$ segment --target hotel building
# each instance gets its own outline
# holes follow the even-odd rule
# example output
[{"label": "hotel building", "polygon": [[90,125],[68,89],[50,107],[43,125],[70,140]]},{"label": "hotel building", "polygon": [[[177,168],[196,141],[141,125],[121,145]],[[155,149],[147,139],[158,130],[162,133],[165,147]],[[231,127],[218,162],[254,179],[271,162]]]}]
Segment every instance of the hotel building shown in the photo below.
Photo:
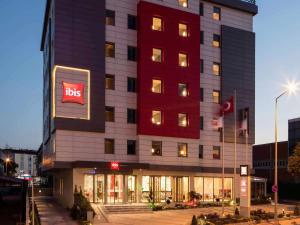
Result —
[{"label": "hotel building", "polygon": [[222,150],[221,132],[212,126],[212,121],[218,114],[222,103],[236,93],[237,125],[240,121],[240,115],[246,108],[249,113],[249,135],[247,147],[244,137],[237,136],[237,168],[241,164],[246,164],[246,154],[251,160],[251,146],[254,142],[255,72],[255,35],[253,31],[253,18],[257,13],[256,1],[228,0],[63,0],[47,0],[41,44],[44,59],[43,152],[42,169],[53,176],[53,192],[63,205],[71,207],[73,200],[73,193],[75,186],[80,187],[87,198],[92,202],[107,204],[134,203],[148,202],[150,195],[156,203],[168,200],[179,202],[189,201],[189,191],[195,191],[200,194],[202,201],[219,201],[222,194],[222,151],[224,151],[225,169],[225,199],[230,200],[235,189],[238,197],[239,180],[234,181],[234,118],[233,113],[227,115],[224,121],[225,133],[225,146]]}]

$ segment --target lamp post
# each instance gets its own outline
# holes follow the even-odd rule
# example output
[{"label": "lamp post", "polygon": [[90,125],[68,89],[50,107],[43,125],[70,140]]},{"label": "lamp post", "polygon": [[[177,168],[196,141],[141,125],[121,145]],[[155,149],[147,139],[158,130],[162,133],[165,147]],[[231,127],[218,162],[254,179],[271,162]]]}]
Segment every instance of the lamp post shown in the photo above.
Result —
[{"label": "lamp post", "polygon": [[279,98],[288,93],[288,94],[292,94],[296,92],[298,90],[298,86],[299,84],[294,82],[288,82],[288,84],[284,86],[286,90],[279,95],[275,100],[275,144],[274,163],[274,185],[276,190],[274,190],[274,203],[275,201],[274,208],[274,214],[275,224],[279,224],[278,221],[278,147],[277,143],[278,135],[278,110],[278,102]]},{"label": "lamp post", "polygon": [[7,168],[9,161],[10,163],[10,158],[6,158],[5,160],[6,170],[6,176],[8,176],[8,172]]}]

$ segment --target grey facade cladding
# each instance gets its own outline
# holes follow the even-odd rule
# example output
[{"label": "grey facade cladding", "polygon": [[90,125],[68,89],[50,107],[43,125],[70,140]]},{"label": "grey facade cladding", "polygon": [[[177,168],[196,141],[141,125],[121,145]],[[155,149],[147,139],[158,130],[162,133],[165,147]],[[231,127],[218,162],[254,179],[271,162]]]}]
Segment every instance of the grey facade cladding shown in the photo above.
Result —
[{"label": "grey facade cladding", "polygon": [[[221,27],[221,58],[222,66],[221,64],[222,75],[221,79],[222,99],[222,103],[234,95],[234,90],[236,90],[237,96],[236,100],[237,122],[237,126],[239,126],[241,119],[238,117],[242,109],[249,108],[249,133],[248,144],[254,144],[255,140],[255,33],[223,25]],[[225,142],[234,142],[234,114],[232,113],[225,116],[224,124],[225,128]],[[237,143],[245,143],[245,138],[238,135],[237,133]]]},{"label": "grey facade cladding", "polygon": [[258,12],[258,8],[256,4],[252,3],[242,0],[205,0],[205,1],[217,4],[231,8],[239,10],[250,13],[254,15],[256,15]]},{"label": "grey facade cladding", "polygon": [[54,43],[55,47],[54,58],[54,64],[57,65],[91,70],[90,85],[90,94],[91,98],[90,107],[90,120],[85,120],[66,118],[54,118],[54,129],[58,129],[78,131],[101,132],[105,132],[105,91],[104,87],[105,71],[105,1],[93,0],[82,1],[80,0],[67,0],[61,1],[55,0],[55,30]]}]

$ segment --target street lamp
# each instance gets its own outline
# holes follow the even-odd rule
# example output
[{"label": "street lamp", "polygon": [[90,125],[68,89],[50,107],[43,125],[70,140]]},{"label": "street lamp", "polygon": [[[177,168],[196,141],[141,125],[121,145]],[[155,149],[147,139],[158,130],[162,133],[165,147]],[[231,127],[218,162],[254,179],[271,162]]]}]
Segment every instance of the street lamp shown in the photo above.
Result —
[{"label": "street lamp", "polygon": [[278,221],[278,217],[277,215],[278,209],[278,165],[277,166],[278,160],[278,149],[277,144],[278,128],[278,124],[277,120],[278,114],[278,102],[279,98],[286,94],[290,94],[289,95],[296,93],[298,90],[299,83],[294,82],[296,81],[290,81],[292,82],[288,82],[284,87],[285,87],[285,91],[280,94],[275,100],[275,148],[274,171],[275,169],[274,178],[274,202],[275,202],[274,207],[274,214],[275,224],[279,224]]},{"label": "street lamp", "polygon": [[5,160],[6,168],[6,176],[8,176],[8,173],[7,166],[10,161],[10,158],[6,158]]}]

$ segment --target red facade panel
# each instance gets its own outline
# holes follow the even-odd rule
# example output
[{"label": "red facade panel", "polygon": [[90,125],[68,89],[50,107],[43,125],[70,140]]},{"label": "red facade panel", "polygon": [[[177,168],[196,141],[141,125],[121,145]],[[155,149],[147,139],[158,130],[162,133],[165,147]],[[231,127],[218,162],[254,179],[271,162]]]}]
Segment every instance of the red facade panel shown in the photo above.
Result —
[{"label": "red facade panel", "polygon": [[[200,18],[198,15],[170,8],[147,2],[141,1],[138,6],[138,16],[139,20],[138,39],[139,56],[138,65],[138,80],[139,84],[138,101],[139,118],[138,129],[138,134],[163,136],[199,139],[200,133],[200,98],[199,100],[200,90]],[[153,125],[151,121],[152,110],[162,110],[162,125]],[[152,48],[158,48],[163,50],[162,63],[153,62],[151,58],[152,56]],[[162,93],[158,94],[151,91],[152,83],[152,79],[158,79],[162,80],[163,86]],[[152,30],[152,17],[158,17],[162,19],[163,29],[159,31]],[[178,126],[178,113],[186,113],[188,116],[188,127],[183,127]],[[188,67],[182,67],[178,65],[178,53],[184,53],[188,55]],[[188,97],[182,97],[178,95],[178,83],[185,83],[188,87]],[[179,36],[179,23],[188,24],[188,37],[183,37]]]}]

